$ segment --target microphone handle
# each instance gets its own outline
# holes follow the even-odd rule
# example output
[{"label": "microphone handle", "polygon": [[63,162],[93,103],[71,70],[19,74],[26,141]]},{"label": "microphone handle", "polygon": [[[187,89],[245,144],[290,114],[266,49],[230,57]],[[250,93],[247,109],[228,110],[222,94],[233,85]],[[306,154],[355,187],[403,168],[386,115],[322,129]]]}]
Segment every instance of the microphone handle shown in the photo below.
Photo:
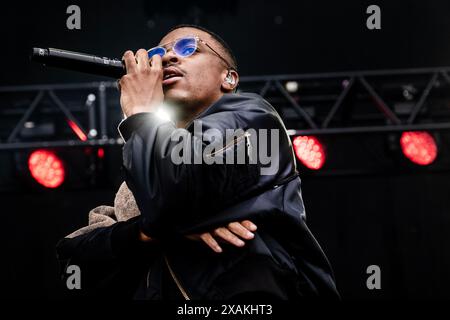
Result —
[{"label": "microphone handle", "polygon": [[117,79],[126,74],[125,67],[121,60],[104,57],[100,57],[88,54],[53,48],[33,48],[31,54],[31,60],[50,66],[57,67],[70,70],[77,71],[114,78]]}]

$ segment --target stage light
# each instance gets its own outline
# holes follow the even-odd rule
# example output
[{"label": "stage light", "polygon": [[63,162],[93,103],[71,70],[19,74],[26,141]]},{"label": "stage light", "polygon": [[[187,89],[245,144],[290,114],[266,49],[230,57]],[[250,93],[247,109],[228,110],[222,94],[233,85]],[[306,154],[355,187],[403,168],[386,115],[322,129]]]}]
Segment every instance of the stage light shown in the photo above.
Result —
[{"label": "stage light", "polygon": [[297,92],[299,86],[297,81],[290,81],[286,82],[285,86],[287,91],[291,93]]},{"label": "stage light", "polygon": [[68,123],[71,128],[78,137],[80,140],[85,141],[87,140],[87,136],[86,135],[83,131],[76,123],[71,120],[68,120]]},{"label": "stage light", "polygon": [[104,150],[103,148],[99,148],[97,151],[97,157],[101,159],[103,159],[105,154]]},{"label": "stage light", "polygon": [[414,86],[410,85],[403,85],[402,88],[402,93],[405,100],[410,101],[414,99],[414,95],[417,93],[417,89]]},{"label": "stage light", "polygon": [[24,128],[31,129],[35,127],[35,123],[31,121],[28,121],[24,123]]},{"label": "stage light", "polygon": [[28,167],[32,176],[37,182],[45,187],[50,188],[56,188],[60,186],[64,181],[65,176],[65,172],[64,167],[62,162],[55,153],[47,150],[36,150],[29,155],[28,162]]},{"label": "stage light", "polygon": [[324,165],[326,156],[325,155],[324,147],[316,137],[312,136],[298,136],[294,138],[293,143],[295,153],[300,162],[308,168],[314,170],[320,169]]},{"label": "stage light", "polygon": [[89,107],[90,106],[94,103],[93,102],[97,101],[96,100],[96,95],[91,93],[91,95],[90,93],[87,97],[86,103]]},{"label": "stage light", "polygon": [[94,138],[98,135],[98,133],[96,129],[90,129],[89,132],[89,137]]},{"label": "stage light", "polygon": [[402,133],[400,140],[400,143],[403,154],[412,162],[416,164],[424,166],[429,165],[436,159],[438,150],[437,145],[432,135],[427,132],[421,131],[411,131]]}]

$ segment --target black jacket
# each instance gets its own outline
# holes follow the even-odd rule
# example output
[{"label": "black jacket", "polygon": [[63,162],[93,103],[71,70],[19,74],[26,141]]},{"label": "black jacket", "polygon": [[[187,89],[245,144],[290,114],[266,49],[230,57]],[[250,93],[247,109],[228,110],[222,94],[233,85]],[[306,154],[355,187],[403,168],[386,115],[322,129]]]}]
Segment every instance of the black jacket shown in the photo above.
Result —
[{"label": "black jacket", "polygon": [[[226,94],[202,113],[184,129],[177,129],[174,124],[151,113],[131,116],[121,123],[118,129],[126,142],[123,149],[123,163],[127,183],[134,195],[141,213],[140,217],[106,228],[102,228],[73,239],[63,239],[58,245],[59,257],[82,265],[88,274],[84,280],[91,292],[111,292],[120,287],[125,296],[139,298],[158,299],[182,293],[182,297],[192,299],[227,299],[254,293],[280,299],[296,299],[302,297],[338,297],[330,265],[319,245],[305,224],[305,214],[291,141],[280,117],[269,103],[255,93]],[[215,253],[203,243],[187,240],[184,235],[209,231],[232,221],[252,220],[258,227],[254,238],[241,249],[224,244],[222,254]],[[278,136],[273,136],[279,143],[279,150],[268,148],[273,162],[278,164],[278,170],[263,175],[265,165],[256,152],[265,129],[278,131]],[[216,129],[226,138],[226,129],[244,129],[231,139],[216,140],[213,131],[207,129]],[[138,243],[137,236],[139,228],[159,241],[151,244]],[[244,150],[245,164],[226,164],[226,156],[237,156],[238,150]],[[223,163],[205,164],[205,155],[223,157]],[[167,278],[173,279],[171,285],[176,284],[177,293],[163,294],[168,284]],[[175,152],[184,158],[185,162],[175,163],[172,157]],[[195,123],[202,125],[202,136],[194,131]],[[193,163],[203,155],[203,164]]]}]

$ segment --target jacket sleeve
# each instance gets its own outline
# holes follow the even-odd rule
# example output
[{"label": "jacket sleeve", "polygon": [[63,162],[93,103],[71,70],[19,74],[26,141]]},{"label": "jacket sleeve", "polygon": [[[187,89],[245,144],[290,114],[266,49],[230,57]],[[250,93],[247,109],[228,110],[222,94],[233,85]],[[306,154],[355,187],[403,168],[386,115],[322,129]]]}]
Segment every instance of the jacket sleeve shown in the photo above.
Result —
[{"label": "jacket sleeve", "polygon": [[[246,156],[249,156],[248,141],[241,136],[228,142],[226,136],[226,129],[268,128],[277,126],[275,118],[269,113],[259,112],[250,113],[223,111],[199,119],[202,136],[194,130],[177,129],[173,123],[162,119],[153,113],[140,113],[125,119],[119,126],[119,131],[126,142],[123,149],[123,163],[127,184],[133,192],[142,215],[141,228],[148,235],[159,238],[172,232],[181,233],[187,227],[191,227],[208,215],[212,215],[220,210],[246,196],[248,192],[255,189],[260,173],[259,164],[239,164],[237,160],[233,165],[226,162],[227,153],[236,158],[240,147],[244,148]],[[211,154],[222,158],[222,163],[207,164],[205,160]],[[220,141],[215,139],[214,130],[219,131],[224,138]],[[180,156],[182,161],[173,160]],[[251,123],[247,119],[256,120]]]},{"label": "jacket sleeve", "polygon": [[140,275],[139,268],[145,268],[145,261],[151,258],[158,250],[157,244],[151,242],[147,243],[141,242],[138,237],[139,227],[139,216],[123,222],[119,222],[107,227],[101,227],[84,234],[71,238],[64,238],[59,241],[56,247],[57,255],[62,267],[62,277],[64,284],[70,275],[66,269],[71,265],[77,265],[81,272],[81,290],[72,290],[82,296],[100,296],[107,297],[112,296],[116,298],[120,296],[127,297],[132,293],[138,280],[132,277]]}]

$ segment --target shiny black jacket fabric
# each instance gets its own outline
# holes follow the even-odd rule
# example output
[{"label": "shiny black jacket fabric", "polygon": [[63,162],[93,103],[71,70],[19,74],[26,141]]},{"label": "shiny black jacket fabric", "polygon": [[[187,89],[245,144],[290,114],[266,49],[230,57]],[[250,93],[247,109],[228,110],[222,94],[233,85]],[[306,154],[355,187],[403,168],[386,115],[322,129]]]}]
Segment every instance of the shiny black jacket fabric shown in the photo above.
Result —
[{"label": "shiny black jacket fabric", "polygon": [[[174,124],[151,113],[131,116],[121,123],[119,131],[126,142],[123,149],[123,165],[128,186],[132,190],[141,213],[140,217],[72,239],[63,239],[58,246],[60,258],[83,264],[90,269],[101,269],[102,249],[109,251],[108,271],[103,268],[102,281],[93,285],[97,290],[112,287],[118,283],[127,283],[127,292],[136,298],[163,299],[164,274],[169,274],[185,299],[227,299],[254,294],[279,299],[296,299],[304,297],[338,298],[331,267],[322,250],[305,223],[305,213],[295,159],[290,139],[278,114],[269,103],[255,93],[225,94],[184,129],[177,129]],[[185,235],[209,231],[228,223],[245,219],[253,221],[258,227],[254,238],[241,248],[223,244],[223,253],[215,253],[203,243],[185,239]],[[261,174],[267,165],[254,152],[263,137],[260,129],[275,130],[279,135],[271,137],[279,142],[279,150],[271,154],[272,163],[278,163],[278,169],[268,174]],[[215,141],[210,129],[214,129],[226,137],[226,129],[241,129],[254,135],[238,135],[231,140]],[[194,163],[197,156],[212,155],[223,157],[223,163],[208,164]],[[236,155],[240,147],[245,149],[245,163],[226,164],[226,155]],[[139,228],[159,242],[150,244],[139,244],[135,237]],[[175,163],[171,157],[175,151],[189,161]],[[127,281],[126,270],[133,269],[135,281]],[[193,128],[201,122],[201,134]],[[97,273],[91,272],[92,278],[99,279]],[[180,154],[180,146],[184,147]]]}]

